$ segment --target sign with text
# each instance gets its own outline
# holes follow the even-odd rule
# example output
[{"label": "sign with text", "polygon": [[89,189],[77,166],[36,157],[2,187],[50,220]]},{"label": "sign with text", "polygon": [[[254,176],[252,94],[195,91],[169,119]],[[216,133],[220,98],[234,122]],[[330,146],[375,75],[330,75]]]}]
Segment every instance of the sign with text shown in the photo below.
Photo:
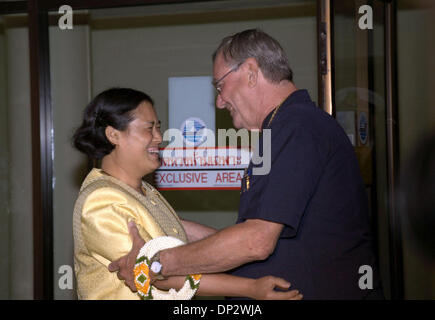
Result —
[{"label": "sign with text", "polygon": [[242,177],[243,179],[244,169],[248,167],[251,156],[251,152],[248,148],[222,147],[200,147],[196,148],[167,148],[160,150],[161,166],[156,172],[155,177],[158,189],[163,190],[236,190],[240,189]]}]

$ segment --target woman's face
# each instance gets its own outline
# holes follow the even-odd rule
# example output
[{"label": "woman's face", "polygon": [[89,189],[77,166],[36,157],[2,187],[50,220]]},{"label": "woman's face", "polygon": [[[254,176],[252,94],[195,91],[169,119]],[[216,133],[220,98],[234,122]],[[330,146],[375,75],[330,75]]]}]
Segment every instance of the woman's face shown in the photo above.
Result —
[{"label": "woman's face", "polygon": [[160,122],[152,105],[148,102],[144,100],[133,112],[134,119],[129,124],[126,130],[120,132],[120,138],[117,150],[124,160],[125,164],[129,166],[129,170],[133,169],[133,168],[144,175],[148,174],[160,167],[159,150],[159,146],[162,141],[162,136],[160,130]]}]

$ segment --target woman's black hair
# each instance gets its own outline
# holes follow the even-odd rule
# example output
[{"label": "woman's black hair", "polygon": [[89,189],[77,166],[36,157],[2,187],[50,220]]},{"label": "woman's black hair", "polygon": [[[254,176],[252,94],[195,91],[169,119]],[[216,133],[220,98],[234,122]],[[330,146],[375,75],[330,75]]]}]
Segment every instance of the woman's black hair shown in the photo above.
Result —
[{"label": "woman's black hair", "polygon": [[142,102],[146,101],[153,105],[153,101],[150,96],[140,91],[127,88],[112,88],[98,94],[87,106],[84,111],[84,115],[82,124],[76,131],[73,137],[73,145],[80,151],[86,154],[92,159],[100,159],[111,152],[115,148],[106,137],[105,130],[107,126],[111,126],[116,129],[121,131],[125,130],[130,122],[134,119],[132,113]]}]

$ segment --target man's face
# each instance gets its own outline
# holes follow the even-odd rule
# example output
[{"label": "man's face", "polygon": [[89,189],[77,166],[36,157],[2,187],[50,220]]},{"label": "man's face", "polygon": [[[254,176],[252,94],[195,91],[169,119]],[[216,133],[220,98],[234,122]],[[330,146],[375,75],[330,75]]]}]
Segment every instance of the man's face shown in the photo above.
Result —
[{"label": "man's face", "polygon": [[238,129],[241,128],[252,129],[256,126],[252,122],[254,114],[255,115],[247,98],[247,83],[245,83],[244,78],[246,72],[243,68],[243,62],[237,69],[236,66],[228,65],[223,58],[223,54],[218,54],[215,60],[213,68],[213,75],[217,92],[216,106],[221,109],[226,108],[230,113],[232,117],[234,127]]}]

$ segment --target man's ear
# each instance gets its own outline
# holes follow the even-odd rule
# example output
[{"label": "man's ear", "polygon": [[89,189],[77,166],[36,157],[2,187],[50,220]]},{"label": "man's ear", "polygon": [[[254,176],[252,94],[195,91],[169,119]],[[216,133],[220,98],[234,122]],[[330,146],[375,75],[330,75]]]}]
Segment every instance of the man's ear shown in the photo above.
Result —
[{"label": "man's ear", "polygon": [[246,59],[245,63],[248,69],[248,84],[251,88],[256,86],[257,84],[259,73],[260,70],[258,64],[257,60],[254,58],[249,58],[247,59]]},{"label": "man's ear", "polygon": [[107,126],[105,130],[105,134],[110,143],[115,146],[119,144],[120,134],[120,132],[116,129],[111,126]]}]

